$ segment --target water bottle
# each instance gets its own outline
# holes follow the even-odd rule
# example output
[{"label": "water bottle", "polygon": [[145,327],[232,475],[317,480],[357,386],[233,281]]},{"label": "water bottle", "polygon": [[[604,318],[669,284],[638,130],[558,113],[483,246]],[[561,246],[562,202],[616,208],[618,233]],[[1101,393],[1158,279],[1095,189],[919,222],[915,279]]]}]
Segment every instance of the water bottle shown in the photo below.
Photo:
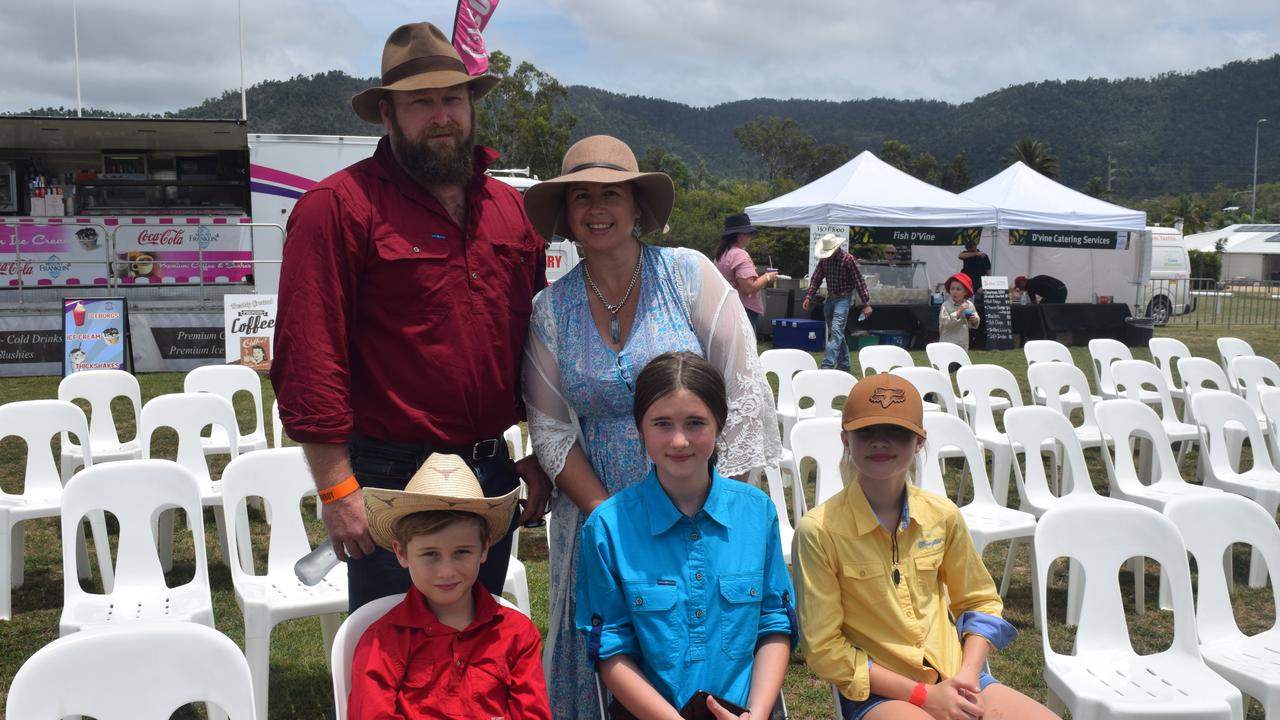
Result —
[{"label": "water bottle", "polygon": [[312,551],[295,563],[294,570],[296,576],[304,585],[313,586],[319,583],[339,562],[330,540],[326,539]]}]

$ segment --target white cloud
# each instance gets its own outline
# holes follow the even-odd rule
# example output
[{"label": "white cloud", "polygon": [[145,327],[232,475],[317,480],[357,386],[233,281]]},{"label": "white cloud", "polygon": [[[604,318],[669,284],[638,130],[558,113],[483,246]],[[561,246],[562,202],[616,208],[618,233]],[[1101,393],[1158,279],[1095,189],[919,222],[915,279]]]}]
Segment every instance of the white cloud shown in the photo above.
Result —
[{"label": "white cloud", "polygon": [[[599,0],[504,0],[487,34],[489,44],[521,60],[530,60],[562,81],[704,105],[754,97],[804,97],[840,100],[863,97],[932,98],[961,102],[1012,84],[1049,79],[1144,76],[1216,66],[1232,60],[1270,57],[1280,34],[1280,4],[1272,0],[1074,0],[788,0],[645,0],[641,2],[603,2]],[[189,106],[240,85],[235,0],[79,0],[81,77],[85,105],[124,111],[164,111]],[[454,11],[450,0],[243,0],[247,83],[338,69],[359,76],[377,75],[382,42],[395,24],[427,19],[447,28]],[[7,78],[0,86],[0,112],[50,105],[75,105],[70,2],[33,4],[25,0],[0,0],[0,64]]]}]

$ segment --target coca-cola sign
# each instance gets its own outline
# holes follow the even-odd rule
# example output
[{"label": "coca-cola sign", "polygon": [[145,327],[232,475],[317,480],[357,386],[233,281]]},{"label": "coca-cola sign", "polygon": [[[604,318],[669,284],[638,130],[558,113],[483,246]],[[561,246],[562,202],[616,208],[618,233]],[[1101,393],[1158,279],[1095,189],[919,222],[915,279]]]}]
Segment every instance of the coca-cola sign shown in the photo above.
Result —
[{"label": "coca-cola sign", "polygon": [[168,229],[152,231],[150,230],[143,230],[139,231],[136,242],[140,245],[161,246],[178,246],[183,244],[183,230],[180,228],[168,228]]}]

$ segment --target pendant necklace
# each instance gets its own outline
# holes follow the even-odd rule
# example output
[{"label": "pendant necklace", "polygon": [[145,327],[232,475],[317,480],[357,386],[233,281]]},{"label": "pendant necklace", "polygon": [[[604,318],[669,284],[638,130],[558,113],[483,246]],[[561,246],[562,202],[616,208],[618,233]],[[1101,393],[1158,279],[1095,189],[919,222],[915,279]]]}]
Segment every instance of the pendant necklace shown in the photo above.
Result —
[{"label": "pendant necklace", "polygon": [[642,249],[631,277],[630,282],[622,299],[617,304],[608,302],[594,281],[586,264],[584,262],[584,275],[589,286],[611,316],[609,325],[610,339],[613,345],[619,345],[621,338],[620,324],[618,314],[622,308],[626,304],[636,285],[640,275],[643,256],[643,249]]}]

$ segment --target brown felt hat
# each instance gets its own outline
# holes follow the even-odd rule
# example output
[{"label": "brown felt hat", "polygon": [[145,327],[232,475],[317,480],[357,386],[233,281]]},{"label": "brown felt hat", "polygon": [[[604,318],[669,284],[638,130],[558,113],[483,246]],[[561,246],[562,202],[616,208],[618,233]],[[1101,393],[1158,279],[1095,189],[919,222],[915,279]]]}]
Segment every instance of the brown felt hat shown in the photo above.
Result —
[{"label": "brown felt hat", "polygon": [[403,491],[369,487],[363,488],[370,533],[375,543],[390,550],[395,539],[394,530],[397,522],[410,514],[427,511],[452,511],[472,513],[486,520],[488,531],[488,544],[493,545],[508,532],[519,498],[519,487],[502,497],[486,497],[477,478],[460,456],[436,453],[430,456],[409,481]]},{"label": "brown felt hat", "polygon": [[908,429],[923,438],[926,434],[923,425],[923,401],[915,386],[900,376],[889,373],[878,373],[860,380],[847,396],[842,413],[842,429],[848,431],[878,425],[892,425]]},{"label": "brown felt hat", "polygon": [[561,175],[533,186],[524,192],[524,202],[527,214],[535,229],[549,241],[554,233],[564,230],[556,226],[564,212],[564,192],[568,184],[579,183],[621,184],[629,181],[636,187],[637,203],[641,210],[640,223],[641,233],[647,233],[662,230],[666,224],[674,205],[675,191],[671,178],[663,172],[641,172],[632,150],[622,141],[608,135],[597,135],[582,139],[569,148],[562,162]]},{"label": "brown felt hat", "polygon": [[500,78],[490,75],[472,76],[467,73],[465,65],[449,39],[433,23],[419,22],[400,26],[389,35],[384,48],[381,66],[381,85],[363,91],[352,98],[352,106],[357,116],[368,122],[382,124],[378,103],[386,92],[444,88],[470,83],[474,100],[478,101],[498,84]]}]

